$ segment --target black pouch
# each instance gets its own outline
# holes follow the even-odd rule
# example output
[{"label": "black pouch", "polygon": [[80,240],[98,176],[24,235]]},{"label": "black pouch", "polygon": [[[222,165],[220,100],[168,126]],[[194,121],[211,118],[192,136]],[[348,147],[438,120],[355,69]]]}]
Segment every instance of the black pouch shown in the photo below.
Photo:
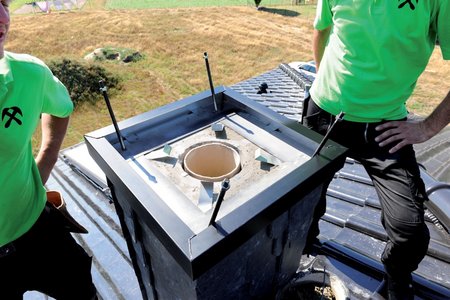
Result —
[{"label": "black pouch", "polygon": [[63,226],[69,231],[75,233],[88,233],[87,229],[76,221],[70,214],[67,210],[65,202],[61,194],[57,191],[47,191],[47,200],[48,204],[52,206],[58,213],[62,222]]}]

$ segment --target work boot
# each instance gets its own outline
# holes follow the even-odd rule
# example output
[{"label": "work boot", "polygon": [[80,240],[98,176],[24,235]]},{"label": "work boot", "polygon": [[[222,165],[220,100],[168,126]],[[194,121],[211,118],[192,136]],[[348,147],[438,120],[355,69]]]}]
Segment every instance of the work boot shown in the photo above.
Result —
[{"label": "work boot", "polygon": [[388,299],[391,300],[413,300],[414,298],[414,291],[412,285],[409,285],[405,287],[399,287],[401,286],[393,287],[391,283],[390,285],[388,282]]},{"label": "work boot", "polygon": [[400,279],[396,280],[395,280],[390,276],[388,275],[387,285],[388,293],[388,299],[391,300],[413,300],[414,298],[414,291],[412,285],[412,279],[410,275]]}]

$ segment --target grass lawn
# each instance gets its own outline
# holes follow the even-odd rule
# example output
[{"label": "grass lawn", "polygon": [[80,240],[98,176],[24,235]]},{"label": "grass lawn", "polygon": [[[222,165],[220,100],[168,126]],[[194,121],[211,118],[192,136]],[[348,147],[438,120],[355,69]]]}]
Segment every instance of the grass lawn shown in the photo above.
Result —
[{"label": "grass lawn", "polygon": [[[134,49],[145,55],[145,59],[131,64],[104,61],[99,64],[108,71],[122,78],[122,89],[110,92],[110,97],[116,116],[119,121],[202,91],[209,89],[202,52],[208,51],[214,84],[229,86],[276,68],[281,63],[312,60],[311,48],[312,28],[315,6],[307,5],[269,8],[261,11],[248,6],[180,8],[172,9],[107,10],[98,8],[105,4],[104,0],[90,0],[81,11],[42,13],[23,15],[12,14],[11,26],[5,48],[9,51],[34,55],[48,63],[65,58],[82,61],[85,55],[100,47],[116,47]],[[448,85],[442,84],[450,81],[450,61],[442,61],[441,51],[437,48],[419,81],[415,93],[408,102],[411,111],[427,116],[448,91]],[[103,100],[94,105],[88,104],[79,106],[71,118],[71,123],[63,147],[67,147],[82,141],[85,134],[110,124],[108,112]]]},{"label": "grass lawn", "polygon": [[25,0],[13,0],[10,4],[10,10],[12,13],[15,9],[19,8],[25,4],[32,2],[33,1]]},{"label": "grass lawn", "polygon": [[[107,0],[105,7],[109,9],[131,9],[154,8],[166,8],[189,7],[200,7],[223,6],[245,6],[243,5],[255,6],[255,2],[252,0]],[[292,4],[292,0],[263,0],[260,5],[261,6],[289,5]]]},{"label": "grass lawn", "polygon": [[[254,0],[87,0],[84,6],[85,9],[95,8],[118,9],[134,9],[157,8],[168,8],[191,7],[233,6],[255,6]],[[260,6],[265,6],[269,7],[278,6],[286,6],[292,4],[292,0],[262,0]],[[13,0],[10,5],[10,11],[13,11],[28,3],[33,2],[29,0]],[[50,0],[50,5],[52,5],[52,0]],[[39,0],[44,1],[46,0]]]},{"label": "grass lawn", "polygon": [[[110,92],[110,98],[118,121],[208,89],[209,86],[202,53],[208,51],[212,74],[215,85],[230,85],[257,75],[277,67],[280,63],[298,60],[310,60],[312,56],[310,48],[312,20],[308,13],[299,12],[290,16],[280,14],[278,9],[259,11],[253,7],[235,6],[226,9],[221,7],[161,9],[119,10],[86,10],[66,12],[53,12],[49,14],[12,15],[11,27],[6,45],[7,50],[19,53],[28,53],[40,58],[47,63],[64,58],[82,61],[85,55],[100,47],[117,47],[135,49],[145,55],[145,59],[135,63],[125,65],[115,62],[103,62],[99,64],[110,72],[122,78],[122,86],[120,90]],[[71,119],[71,123],[63,147],[67,147],[82,141],[85,134],[110,124],[109,115],[102,100],[95,105],[88,104],[78,107]],[[305,11],[312,11],[313,7],[297,6]]]}]

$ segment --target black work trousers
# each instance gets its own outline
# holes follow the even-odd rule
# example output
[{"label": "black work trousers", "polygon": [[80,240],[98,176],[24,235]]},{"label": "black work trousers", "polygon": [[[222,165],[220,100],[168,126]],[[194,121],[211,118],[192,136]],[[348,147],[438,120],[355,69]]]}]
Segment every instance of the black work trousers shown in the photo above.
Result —
[{"label": "black work trousers", "polygon": [[[426,254],[429,241],[429,232],[424,220],[424,201],[428,199],[425,190],[412,145],[406,146],[394,153],[388,153],[392,145],[381,147],[374,140],[380,133],[374,128],[382,123],[364,123],[352,122],[344,120],[336,124],[330,135],[331,139],[349,149],[349,156],[362,164],[373,182],[381,205],[381,222],[386,231],[388,238],[386,246],[382,254],[381,260],[384,265],[387,275],[393,285],[402,293],[401,289],[406,289],[411,282],[411,273],[416,270],[420,262]],[[319,108],[311,99],[302,122],[305,126],[324,135],[334,120],[334,116]],[[326,210],[326,196],[324,192],[316,209],[313,222],[308,237],[307,245],[313,241],[319,233],[318,221]]]},{"label": "black work trousers", "polygon": [[91,259],[80,245],[78,245],[72,236],[63,226],[61,216],[51,205],[47,204],[39,218],[30,230],[15,241],[0,248],[0,286],[0,299],[16,300],[22,299],[25,292],[35,290],[46,294],[58,300],[87,300],[96,299],[96,289],[92,281],[91,272]]}]

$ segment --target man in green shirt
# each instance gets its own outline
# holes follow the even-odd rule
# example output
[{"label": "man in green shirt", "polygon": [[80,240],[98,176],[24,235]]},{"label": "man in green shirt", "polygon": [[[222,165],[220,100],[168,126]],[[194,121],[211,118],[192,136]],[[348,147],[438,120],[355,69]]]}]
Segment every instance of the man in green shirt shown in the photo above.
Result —
[{"label": "man in green shirt", "polygon": [[[90,273],[91,259],[63,226],[63,220],[54,207],[48,204],[44,186],[57,159],[59,150],[65,135],[73,105],[65,87],[51,72],[43,62],[29,55],[15,54],[4,51],[4,46],[9,28],[10,21],[8,7],[10,0],[1,0],[0,5],[0,165],[0,185],[2,192],[0,196],[0,298],[9,300],[22,299],[22,294],[28,290],[38,290],[58,299],[96,299],[96,292]],[[32,155],[31,138],[40,121],[42,130],[42,143],[36,158]]]},{"label": "man in green shirt", "polygon": [[[362,163],[373,182],[379,198],[382,210],[381,221],[387,233],[388,240],[381,258],[385,268],[387,281],[387,295],[389,299],[413,299],[411,274],[426,254],[429,241],[429,232],[424,222],[424,202],[427,198],[412,144],[424,142],[436,134],[450,122],[450,92],[431,115],[420,121],[407,120],[408,113],[405,104],[412,92],[420,75],[424,71],[439,36],[440,47],[444,59],[450,59],[450,3],[446,0],[319,0],[314,25],[313,51],[318,73],[310,92],[310,100],[305,111],[304,125],[323,134],[341,111],[345,114],[344,120],[338,123],[331,134],[331,138],[349,149],[350,156]],[[314,241],[319,232],[317,222],[325,212],[325,195],[321,196],[310,232],[305,253],[309,252]]]}]

